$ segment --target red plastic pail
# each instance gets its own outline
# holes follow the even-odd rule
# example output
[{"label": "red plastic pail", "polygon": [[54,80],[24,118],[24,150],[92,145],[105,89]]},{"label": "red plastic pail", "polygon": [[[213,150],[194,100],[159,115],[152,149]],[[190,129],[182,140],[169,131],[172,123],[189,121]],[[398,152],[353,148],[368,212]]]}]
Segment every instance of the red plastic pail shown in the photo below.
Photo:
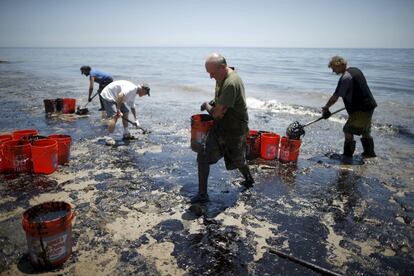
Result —
[{"label": "red plastic pail", "polygon": [[301,140],[298,140],[290,139],[287,137],[282,137],[281,140],[280,150],[279,161],[284,163],[291,162],[297,162],[298,157],[301,144]]},{"label": "red plastic pail", "polygon": [[75,113],[76,107],[76,99],[70,98],[64,98],[63,101],[63,113],[66,114]]},{"label": "red plastic pail", "polygon": [[52,139],[57,141],[58,145],[58,164],[61,165],[65,164],[69,162],[70,154],[70,149],[72,141],[72,140],[71,136],[67,135],[59,134],[53,134],[48,136],[49,139]]},{"label": "red plastic pail", "polygon": [[23,216],[22,225],[25,232],[27,241],[30,261],[35,268],[46,268],[58,266],[64,263],[70,257],[72,250],[72,221],[74,217],[71,206],[67,203],[63,202],[45,202],[31,208],[24,212]]},{"label": "red plastic pail", "polygon": [[32,168],[31,153],[31,145],[29,141],[23,140],[11,140],[3,142],[3,155],[6,162],[6,168],[7,168],[6,172],[22,173],[23,172],[31,172]]},{"label": "red plastic pail", "polygon": [[261,136],[261,157],[266,160],[273,160],[277,158],[279,145],[280,137],[280,135],[273,133],[263,133]]},{"label": "red plastic pail", "polygon": [[50,174],[57,170],[58,166],[58,146],[57,141],[50,139],[42,139],[33,142],[31,147],[32,155],[33,168],[33,172],[37,174]]},{"label": "red plastic pail", "polygon": [[35,129],[26,129],[24,130],[19,130],[12,132],[13,139],[16,140],[25,139],[27,140],[34,136],[38,135],[38,131]]},{"label": "red plastic pail", "polygon": [[205,114],[196,114],[191,117],[191,149],[196,152],[200,151],[204,146],[209,129],[213,126],[214,122],[212,116]]},{"label": "red plastic pail", "polygon": [[0,173],[4,173],[3,172],[8,170],[8,166],[5,158],[3,154],[3,143],[7,141],[12,140],[12,135],[8,134],[2,134],[4,135],[0,135]]}]

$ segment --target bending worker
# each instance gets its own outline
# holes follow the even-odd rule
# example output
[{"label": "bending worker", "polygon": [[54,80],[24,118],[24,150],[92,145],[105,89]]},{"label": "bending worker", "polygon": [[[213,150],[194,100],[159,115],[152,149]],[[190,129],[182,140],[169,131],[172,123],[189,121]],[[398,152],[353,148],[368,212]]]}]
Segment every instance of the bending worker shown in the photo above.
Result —
[{"label": "bending worker", "polygon": [[92,100],[91,96],[93,91],[94,86],[94,82],[98,83],[99,85],[99,89],[98,87],[97,93],[99,96],[101,107],[98,111],[103,111],[104,109],[101,95],[100,94],[105,87],[110,83],[113,82],[113,78],[108,74],[102,71],[97,70],[92,68],[89,66],[82,66],[80,69],[82,74],[89,77],[90,82],[89,87],[88,102],[91,102]]},{"label": "bending worker", "polygon": [[367,158],[376,157],[374,149],[374,141],[370,134],[372,121],[372,116],[377,104],[369,88],[366,80],[363,74],[358,68],[352,67],[347,67],[347,61],[343,58],[339,56],[335,56],[331,58],[328,66],[334,73],[342,75],[334,93],[322,109],[322,115],[325,119],[329,118],[331,114],[329,108],[337,101],[339,97],[342,97],[344,104],[349,116],[347,121],[343,128],[345,138],[343,155],[347,157],[352,157],[355,150],[355,143],[353,135],[362,135],[361,141],[363,148],[362,156]]},{"label": "bending worker", "polygon": [[[101,94],[103,101],[103,105],[107,114],[107,116],[110,120],[108,129],[109,133],[113,132],[117,121],[119,117],[123,117],[124,119],[128,119],[129,112],[128,105],[134,117],[135,122],[136,126],[140,126],[137,116],[135,105],[135,99],[138,94],[140,98],[145,95],[150,96],[150,87],[146,84],[136,85],[129,81],[123,80],[119,80],[111,83],[104,88]],[[128,129],[128,120],[123,120],[123,125],[124,129],[123,134],[123,139],[131,139],[132,137]]]},{"label": "bending worker", "polygon": [[202,104],[201,110],[207,110],[209,114],[213,116],[214,120],[214,124],[209,131],[206,140],[206,144],[204,149],[199,150],[197,158],[198,166],[199,190],[197,195],[191,199],[191,203],[201,202],[202,203],[208,201],[207,185],[210,165],[215,163],[223,157],[227,170],[239,169],[245,179],[241,184],[247,187],[251,187],[254,182],[245,158],[246,148],[246,138],[248,130],[248,116],[245,97],[244,85],[241,79],[236,72],[227,66],[226,60],[222,55],[214,53],[209,56],[205,63],[205,67],[211,78],[216,79],[215,104],[212,105],[207,102]]}]

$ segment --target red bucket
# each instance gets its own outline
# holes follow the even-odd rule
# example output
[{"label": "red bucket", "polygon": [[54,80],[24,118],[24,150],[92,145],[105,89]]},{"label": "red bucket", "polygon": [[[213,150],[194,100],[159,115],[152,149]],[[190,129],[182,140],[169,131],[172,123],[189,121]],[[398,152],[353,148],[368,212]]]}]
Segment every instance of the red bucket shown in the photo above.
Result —
[{"label": "red bucket", "polygon": [[63,101],[63,113],[66,114],[75,113],[76,107],[76,99],[70,98],[64,98]]},{"label": "red bucket", "polygon": [[8,134],[3,134],[5,135],[0,135],[0,173],[4,173],[3,172],[8,170],[8,166],[5,158],[3,154],[3,143],[7,141],[12,140],[12,135]]},{"label": "red bucket", "polygon": [[9,172],[19,173],[24,172],[31,172],[32,167],[31,154],[31,145],[29,141],[17,140],[11,140],[3,142],[3,155],[6,162],[6,171]]},{"label": "red bucket", "polygon": [[24,130],[19,130],[12,132],[12,135],[14,140],[26,139],[27,140],[34,136],[38,135],[38,131],[34,129],[26,129]]},{"label": "red bucket", "polygon": [[209,130],[214,123],[212,116],[205,114],[196,114],[191,117],[191,149],[196,152],[199,152],[205,144],[206,138]]},{"label": "red bucket", "polygon": [[277,158],[279,145],[280,135],[273,133],[263,133],[261,136],[261,157],[266,160],[273,160]]},{"label": "red bucket", "polygon": [[281,140],[280,150],[279,161],[284,163],[291,162],[297,162],[298,157],[301,144],[301,140],[298,140],[290,139],[287,137],[282,137]]},{"label": "red bucket", "polygon": [[253,160],[259,157],[260,155],[260,135],[258,131],[254,130],[249,130],[246,141],[246,159],[249,160]]},{"label": "red bucket", "polygon": [[30,261],[35,268],[44,268],[55,267],[61,265],[70,257],[72,250],[72,221],[74,217],[71,206],[67,203],[63,202],[45,202],[31,208],[24,212],[22,221],[22,225],[26,235]]},{"label": "red bucket", "polygon": [[32,154],[33,170],[35,174],[50,174],[57,170],[58,164],[58,146],[57,141],[50,139],[42,139],[33,142],[31,148]]},{"label": "red bucket", "polygon": [[59,165],[63,165],[69,162],[70,154],[70,149],[72,141],[72,140],[71,136],[67,135],[59,134],[53,134],[48,136],[49,139],[56,140],[58,144],[58,163]]}]

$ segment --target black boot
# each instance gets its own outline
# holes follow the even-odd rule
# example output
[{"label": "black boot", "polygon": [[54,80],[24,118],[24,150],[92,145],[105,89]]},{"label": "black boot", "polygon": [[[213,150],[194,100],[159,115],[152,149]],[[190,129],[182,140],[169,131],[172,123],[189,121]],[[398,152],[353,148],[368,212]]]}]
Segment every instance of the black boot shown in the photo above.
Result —
[{"label": "black boot", "polygon": [[239,168],[240,173],[241,172],[245,179],[245,181],[241,182],[241,186],[242,185],[247,188],[248,188],[252,187],[255,182],[251,175],[249,168],[247,165],[242,166],[244,167]]},{"label": "black boot", "polygon": [[207,192],[207,188],[209,172],[209,164],[207,163],[198,163],[198,170],[199,186],[199,190],[197,195],[191,198],[191,203],[204,203],[209,201],[208,193]]},{"label": "black boot", "polygon": [[347,157],[352,158],[353,154],[354,154],[356,142],[354,140],[350,141],[346,141],[345,139],[344,146],[343,156]]},{"label": "black boot", "polygon": [[373,138],[361,138],[361,141],[363,148],[364,151],[363,152],[361,155],[366,158],[369,158],[376,157],[376,155],[374,149],[374,143]]}]

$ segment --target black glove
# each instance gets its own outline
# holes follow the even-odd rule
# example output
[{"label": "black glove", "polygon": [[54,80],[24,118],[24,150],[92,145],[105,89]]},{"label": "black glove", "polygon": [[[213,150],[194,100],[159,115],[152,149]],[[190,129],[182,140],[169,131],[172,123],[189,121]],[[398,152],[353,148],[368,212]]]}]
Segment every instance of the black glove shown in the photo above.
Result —
[{"label": "black glove", "polygon": [[203,111],[207,109],[207,107],[208,103],[206,102],[205,102],[200,106],[200,110]]},{"label": "black glove", "polygon": [[91,102],[92,100],[92,98],[90,96],[88,99],[88,102]]},{"label": "black glove", "polygon": [[211,100],[209,103],[209,105],[212,105],[210,106],[215,107],[216,103],[215,100]]},{"label": "black glove", "polygon": [[322,112],[322,118],[324,119],[328,119],[331,115],[331,111],[330,113],[329,109],[323,109]]}]

